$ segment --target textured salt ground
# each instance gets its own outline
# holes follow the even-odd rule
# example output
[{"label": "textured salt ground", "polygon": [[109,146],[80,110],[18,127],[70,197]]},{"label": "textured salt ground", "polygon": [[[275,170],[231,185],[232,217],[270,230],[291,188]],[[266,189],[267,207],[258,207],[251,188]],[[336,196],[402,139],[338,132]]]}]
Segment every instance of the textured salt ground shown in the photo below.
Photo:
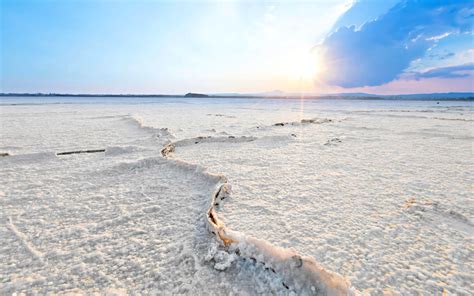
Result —
[{"label": "textured salt ground", "polygon": [[147,131],[138,129],[132,124],[125,124],[127,113],[122,114],[111,111],[112,115],[105,115],[88,106],[42,106],[37,106],[33,108],[29,106],[20,106],[16,107],[2,107],[0,151],[6,151],[12,154],[22,154],[42,152],[60,152],[84,149],[102,149],[108,146],[135,145],[137,140],[151,137]]},{"label": "textured salt ground", "polygon": [[85,155],[42,161],[38,163],[4,168],[2,175],[1,219],[0,234],[1,240],[0,263],[1,293],[26,292],[36,294],[55,292],[105,293],[114,291],[159,294],[204,294],[211,291],[216,294],[251,294],[256,291],[278,294],[284,290],[281,285],[272,287],[263,269],[241,261],[234,262],[234,267],[225,272],[212,268],[215,263],[205,260],[213,241],[204,225],[205,214],[216,180],[196,173],[194,167],[177,167],[173,162],[158,158],[119,162],[114,157],[101,155]]},{"label": "textured salt ground", "polygon": [[[205,213],[209,205],[211,193],[215,190],[217,179],[201,173],[199,168],[157,156],[165,140],[161,138],[164,130],[150,128],[125,116],[118,123],[115,117],[106,116],[99,118],[114,120],[115,128],[120,129],[119,123],[147,132],[133,141],[131,134],[121,133],[131,142],[142,146],[110,146],[104,154],[56,156],[51,152],[29,153],[10,156],[2,159],[0,212],[2,247],[0,253],[0,274],[2,279],[0,289],[1,293],[26,292],[44,294],[52,292],[76,292],[85,293],[130,292],[158,294],[205,294],[212,290],[216,294],[289,294],[280,279],[258,264],[240,259],[218,249],[214,238],[209,235],[204,223]],[[96,130],[100,133],[104,125],[90,125],[89,135],[82,135],[75,144],[89,141]],[[124,139],[109,137],[108,141],[119,145]],[[68,118],[68,122],[73,130],[76,118]],[[54,138],[54,134],[44,134],[44,138]]]},{"label": "textured salt ground", "polygon": [[[342,121],[321,125],[272,127],[297,137],[262,139],[229,148],[221,143],[208,143],[177,148],[176,153],[180,158],[207,166],[213,173],[225,172],[233,186],[233,197],[223,205],[221,213],[227,226],[269,241],[278,246],[293,247],[304,254],[313,256],[326,267],[348,277],[356,288],[372,294],[440,294],[444,291],[458,295],[469,295],[474,288],[471,268],[474,263],[472,252],[474,244],[472,218],[474,214],[472,203],[472,144],[470,140],[472,123],[424,118],[387,118],[380,121],[380,113],[375,116],[352,116]],[[252,222],[244,220],[240,217],[252,217]]]},{"label": "textured salt ground", "polygon": [[[222,110],[210,110],[218,115],[225,113],[227,117],[221,116],[206,116],[195,114],[196,118],[192,120],[190,115],[184,122],[182,118],[170,116],[172,107],[159,112],[162,106],[132,107],[128,106],[125,108],[107,107],[107,112],[113,115],[100,115],[103,110],[98,112],[98,120],[113,120],[114,129],[124,131],[116,126],[126,119],[122,117],[118,118],[108,118],[110,116],[127,114],[129,108],[144,118],[145,125],[156,127],[156,131],[163,127],[168,127],[171,131],[176,130],[178,135],[191,135],[195,137],[202,134],[207,130],[210,134],[223,132],[227,134],[244,135],[254,134],[258,129],[264,138],[250,143],[212,143],[178,148],[177,155],[186,159],[196,157],[197,163],[204,163],[208,161],[212,171],[224,172],[230,176],[236,195],[224,205],[224,213],[227,222],[233,228],[268,240],[276,244],[296,248],[304,253],[313,254],[323,265],[350,277],[357,287],[376,294],[381,294],[383,290],[407,294],[419,292],[433,294],[441,293],[441,288],[446,286],[447,292],[461,294],[471,288],[467,283],[472,282],[472,277],[467,268],[472,265],[472,254],[468,251],[472,249],[472,236],[459,235],[459,231],[473,231],[466,224],[465,217],[470,224],[473,210],[468,206],[463,207],[459,206],[471,199],[466,193],[465,182],[470,180],[466,167],[472,166],[469,156],[469,140],[464,140],[466,131],[472,130],[469,125],[461,127],[455,125],[451,126],[444,124],[446,120],[420,123],[416,123],[404,120],[384,120],[383,125],[378,121],[356,120],[348,118],[340,124],[314,127],[315,134],[302,127],[283,127],[279,129],[272,128],[260,130],[255,126],[269,126],[276,122],[298,120],[303,115],[299,114],[291,114],[285,118],[283,112],[279,112],[279,118],[267,114],[264,108],[259,109],[254,106],[244,106],[243,110],[248,109],[250,114],[243,114],[233,108]],[[413,154],[424,152],[429,145],[423,145],[425,138],[429,138],[429,143],[436,152],[441,154],[446,164],[450,164],[446,174],[439,173],[445,163],[440,163],[434,174],[439,174],[440,178],[434,179],[442,185],[423,191],[426,186],[420,178],[413,178],[417,172],[432,168],[428,164],[432,158],[423,159],[424,164],[415,162],[417,168],[410,173],[406,182],[399,183],[399,188],[382,187],[383,194],[378,191],[370,191],[366,193],[359,188],[354,190],[352,181],[359,182],[364,190],[370,189],[373,184],[365,182],[363,178],[371,177],[370,169],[362,168],[363,175],[353,179],[344,172],[348,165],[356,171],[360,168],[359,164],[350,165],[354,158],[365,162],[380,170],[383,164],[391,168],[388,161],[380,163],[374,162],[372,158],[383,159],[385,153],[370,155],[378,146],[373,144],[384,138],[386,133],[393,133],[399,135],[384,143],[394,145],[390,155],[397,155],[395,147],[404,141],[411,139],[400,147],[409,149],[415,147]],[[208,281],[212,284],[216,283],[215,288],[216,293],[229,293],[229,291],[240,293],[247,291],[266,293],[281,292],[265,274],[261,267],[236,260],[226,272],[216,272],[212,269],[214,262],[205,263],[199,266],[197,276],[203,281]],[[55,191],[51,188],[44,192],[40,192],[45,184],[51,182],[55,179],[54,175],[62,173],[67,176],[72,168],[62,171],[55,167],[51,167],[43,163],[33,165],[22,171],[16,168],[11,171],[11,180],[17,179],[22,181],[24,188],[17,191],[14,199],[18,198],[18,202],[9,200],[23,211],[32,207],[38,199],[32,198],[31,192],[41,197]],[[395,238],[398,242],[407,243],[407,238],[412,239],[415,232],[420,231],[422,235],[416,236],[416,246],[408,240],[408,244],[411,249],[415,247],[427,249],[424,253],[415,254],[413,259],[408,260],[402,255],[402,260],[398,259],[401,246],[398,250],[394,244],[389,244],[386,252],[381,252],[385,243],[391,243],[386,238],[387,231],[381,227],[375,227],[385,216],[370,216],[374,213],[382,213],[387,204],[380,202],[379,198],[387,197],[393,197],[407,188],[412,193],[409,198],[402,201],[395,199],[393,208],[389,207],[385,213],[393,215],[392,209],[404,208],[408,213],[421,219],[417,220],[404,219],[402,211],[400,220],[392,219],[396,223],[400,224],[397,230],[403,234]],[[128,161],[136,162],[139,158],[156,156],[159,151],[159,143],[154,144],[157,138],[150,138],[147,130],[137,137],[128,132],[117,137],[111,137],[105,132],[101,133],[106,139],[99,137],[98,140],[115,145],[128,145],[134,149],[115,147],[115,153],[110,153],[105,162],[112,165],[110,156],[116,155],[118,162]],[[36,245],[35,234],[43,232],[39,227],[33,235],[22,224],[28,225],[28,221],[12,217],[10,222],[10,215],[5,214],[5,232],[17,238],[17,240],[9,240],[8,244],[18,243],[19,248],[25,248],[22,252],[17,253],[13,252],[14,256],[20,256],[36,258],[46,258],[48,253]],[[167,280],[158,280],[148,291],[165,287],[167,291],[188,291],[186,287],[196,285],[196,293],[209,291],[209,287],[202,287],[193,282],[188,285],[182,282],[177,285],[167,284],[173,274],[186,275],[186,265],[175,264],[180,260],[166,259],[173,264],[162,265],[161,272],[172,275],[164,277]],[[97,161],[99,156],[86,158],[77,155],[79,161],[70,163],[74,169],[88,171],[100,171],[108,166]],[[107,282],[93,284],[95,290],[103,292],[106,288],[125,287],[130,291],[138,287],[143,287],[151,281],[135,278],[138,284],[131,284],[124,279],[120,284]],[[32,288],[45,286],[43,281],[31,282],[37,274],[41,274],[41,268],[31,274],[29,264],[21,265],[10,270],[5,274],[26,273],[26,280],[31,281],[24,286]],[[94,142],[98,132],[79,133],[80,139],[79,143],[74,143],[74,135],[67,137],[69,145],[59,142],[55,145],[59,147],[73,148],[77,145],[82,146],[81,140]],[[447,190],[448,202],[444,203],[426,198],[412,198],[420,193],[420,187],[424,196],[430,197],[434,192]],[[318,111],[308,116],[330,117],[335,119],[346,117],[351,112],[340,112],[336,110],[329,110],[322,113]],[[302,173],[313,173],[314,166],[304,167],[308,160],[321,162],[317,168],[322,167],[322,171],[318,172],[317,178],[307,177],[300,178]],[[70,185],[62,187],[68,196],[74,193],[78,178],[66,178],[63,182]],[[116,261],[127,252],[121,252],[121,247],[129,242],[125,240],[120,241],[114,240],[118,243],[111,248],[118,250],[110,253]],[[147,179],[151,179],[160,172],[154,171],[148,163],[138,175]],[[424,261],[418,258],[426,258],[426,262],[421,262],[421,276],[426,278],[417,279],[420,273],[410,273],[411,261]],[[290,199],[296,196],[299,204],[303,200],[305,204],[317,209],[316,216],[313,210],[306,208],[295,211],[294,204]],[[341,150],[348,141],[352,141],[349,147],[367,150],[363,157],[356,157],[361,151],[356,152]],[[330,153],[323,154],[318,150],[319,155],[311,154],[307,158],[308,147],[325,147]],[[401,154],[400,160],[392,169],[400,169],[402,162],[406,166],[412,165],[410,157]],[[160,261],[167,261],[160,257],[151,255],[153,248],[141,249],[150,255],[142,255],[156,261],[154,266],[158,266]],[[439,125],[439,121],[443,124],[432,133],[411,130],[413,124],[422,128],[433,129],[433,125]],[[80,247],[89,250],[90,246],[105,244],[112,239],[108,238],[97,243],[92,239]],[[204,254],[210,250],[207,246],[201,250],[197,247],[197,255],[202,262],[206,262]],[[123,182],[130,180],[130,185],[135,186],[144,181],[137,180],[123,172],[125,176]],[[112,259],[95,270],[115,269],[120,266],[116,264],[109,266],[108,262],[115,263]],[[179,241],[182,236],[170,231],[174,236],[165,232],[173,242]],[[313,189],[315,181],[324,181],[323,186],[319,186],[315,189],[322,191],[319,196]],[[383,175],[374,177],[379,179],[390,178],[399,179],[402,175]],[[70,289],[90,289],[79,281]],[[194,121],[200,123],[194,133],[187,123]],[[85,108],[78,118],[86,116],[94,108]],[[6,186],[2,191],[4,196],[10,197],[8,190],[14,186]],[[50,138],[46,135],[42,134],[46,146],[55,148],[49,144]],[[361,204],[360,193],[365,197],[371,194],[378,199],[363,199]],[[45,170],[33,170],[33,174],[29,175],[25,172],[35,167],[41,167]],[[335,165],[332,158],[343,156],[343,160]],[[273,166],[277,175],[265,169],[269,164]],[[394,283],[387,283],[386,273],[390,273]],[[26,129],[24,138],[18,140],[22,142],[28,138],[30,132]],[[98,207],[96,211],[97,215],[109,207]],[[216,165],[213,161],[219,151],[223,152],[217,157],[220,162]],[[210,122],[200,119],[209,117],[220,121]],[[120,185],[110,180],[104,183],[104,189],[110,181],[116,188]],[[334,188],[342,188],[340,195],[334,195]],[[322,198],[315,204],[310,202],[315,196]],[[246,196],[241,189],[248,185],[249,192]],[[53,289],[57,284],[56,280],[52,280],[49,290]],[[314,141],[305,141],[305,134],[313,137]],[[162,196],[158,190],[151,190],[154,196]],[[351,226],[348,231],[340,232],[347,224]],[[229,259],[223,254],[223,265],[230,265],[225,263]],[[363,262],[363,269],[357,268],[357,262]],[[126,257],[128,261],[132,262],[136,255]],[[430,229],[432,223],[441,225],[437,228]],[[53,230],[49,237],[54,240],[54,233],[60,230]],[[246,124],[238,125],[238,116]],[[89,164],[89,160],[96,163],[89,168],[85,169]],[[175,249],[180,249],[170,241],[166,240]],[[108,122],[100,125],[106,131]],[[169,272],[177,266],[180,272]],[[447,144],[443,141],[452,139],[456,141]],[[111,191],[115,195],[113,186],[104,192]],[[462,115],[453,114],[457,118],[466,118]],[[435,149],[437,147],[448,147],[439,151]],[[359,236],[360,229],[368,229]],[[65,125],[69,130],[76,125]],[[287,182],[283,182],[288,176],[293,177]],[[9,254],[10,250],[2,251],[1,254]],[[64,114],[60,114],[64,120],[69,117]],[[405,237],[403,228],[409,228]],[[74,260],[78,261],[86,257],[80,256]],[[112,174],[111,170],[105,169],[106,174]],[[126,170],[127,166],[120,166],[120,170]],[[135,129],[137,124],[131,124],[130,128]],[[328,168],[329,172],[325,175],[324,167]],[[93,192],[85,190],[85,194],[94,194]],[[395,255],[386,257],[393,250]],[[175,122],[180,123],[178,128],[174,127]],[[256,188],[259,192],[257,199],[255,195]],[[22,174],[29,177],[21,180]],[[290,173],[281,175],[282,170]],[[422,224],[419,220],[423,220],[428,226]],[[417,135],[413,138],[406,137],[409,135]],[[269,157],[268,153],[274,153],[273,157]],[[430,263],[434,268],[426,268]],[[456,163],[457,168],[453,167],[452,162]],[[141,271],[149,270],[151,265]],[[73,275],[72,279],[82,277]],[[42,120],[40,115],[32,123],[39,119]],[[35,186],[40,189],[33,192]],[[284,188],[276,192],[275,188]],[[350,223],[357,220],[355,226]],[[44,227],[47,228],[48,223],[43,223]],[[426,234],[420,230],[429,230]],[[347,189],[350,194],[343,194]],[[275,198],[270,203],[269,197]],[[455,205],[447,208],[446,204]],[[311,223],[306,223],[309,216]],[[318,252],[313,252],[316,245]],[[349,264],[344,260],[349,257]],[[291,134],[297,135],[295,140]],[[332,140],[339,138],[341,142]],[[153,186],[145,183],[145,187]],[[179,197],[180,193],[172,193]],[[44,212],[45,208],[36,212]],[[87,265],[86,272],[91,268]],[[464,107],[461,112],[467,112]],[[15,129],[9,130],[15,134]],[[222,171],[216,166],[222,166]],[[289,203],[290,207],[286,206],[285,202]],[[262,118],[254,116],[260,114]],[[453,133],[457,137],[450,137]],[[2,176],[2,180],[9,179]],[[169,178],[164,182],[171,182]],[[75,253],[82,253],[81,249]],[[156,118],[160,119],[157,125]],[[402,169],[400,172],[408,173]],[[463,181],[457,185],[458,180]],[[281,233],[289,235],[284,237]],[[168,228],[169,224],[163,223]],[[438,256],[438,251],[443,256]],[[192,182],[191,185],[199,185]],[[457,219],[451,219],[453,215]],[[207,231],[203,232],[207,237]],[[423,286],[424,281],[428,285]],[[148,169],[151,174],[147,175]],[[438,116],[447,115],[443,113]],[[31,141],[33,147],[35,142]],[[276,111],[272,109],[270,113]],[[400,126],[400,131],[396,130]],[[93,207],[88,207],[93,211]],[[413,221],[414,225],[410,226]]]}]

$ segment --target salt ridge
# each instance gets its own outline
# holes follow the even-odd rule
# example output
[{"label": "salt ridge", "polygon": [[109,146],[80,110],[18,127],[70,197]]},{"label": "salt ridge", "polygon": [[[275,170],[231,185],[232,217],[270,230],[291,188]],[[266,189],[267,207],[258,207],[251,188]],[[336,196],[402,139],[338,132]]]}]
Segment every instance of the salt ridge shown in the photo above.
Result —
[{"label": "salt ridge", "polygon": [[[165,144],[161,151],[162,157],[173,162],[180,167],[194,167],[196,173],[204,174],[213,179],[217,180],[216,188],[211,197],[211,203],[206,214],[208,229],[216,238],[222,248],[228,252],[250,260],[257,264],[264,264],[265,270],[279,275],[282,279],[281,284],[288,290],[303,295],[358,295],[358,291],[353,288],[348,280],[336,273],[326,270],[312,257],[299,255],[296,251],[274,246],[269,242],[246,235],[240,232],[229,229],[219,218],[217,213],[219,205],[231,194],[231,186],[224,175],[216,175],[206,172],[205,168],[177,159],[173,155],[177,147],[210,142],[226,142],[230,143],[255,141],[256,137],[243,137],[237,138],[231,137],[201,137],[185,139]],[[294,124],[322,123],[331,122],[331,120],[317,121],[312,119],[302,121]],[[227,266],[217,262],[215,268],[224,270]],[[210,257],[216,256],[217,252],[211,252]],[[227,265],[233,263],[231,258]]]}]

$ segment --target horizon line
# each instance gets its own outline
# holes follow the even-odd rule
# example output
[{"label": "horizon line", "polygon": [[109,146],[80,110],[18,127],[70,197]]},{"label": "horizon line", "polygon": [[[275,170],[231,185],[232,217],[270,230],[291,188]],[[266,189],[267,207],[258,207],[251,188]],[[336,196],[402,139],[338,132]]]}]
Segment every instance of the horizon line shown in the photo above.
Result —
[{"label": "horizon line", "polygon": [[252,93],[240,93],[236,92],[218,93],[205,93],[189,92],[185,94],[168,94],[154,93],[150,94],[142,93],[65,93],[59,93],[51,92],[47,93],[43,92],[1,92],[0,96],[27,96],[50,97],[79,97],[83,96],[88,97],[186,97],[231,98],[301,98],[340,97],[382,97],[393,97],[416,96],[429,96],[456,95],[474,97],[474,92],[445,92],[423,93],[393,94],[379,94],[359,92],[335,93],[314,94],[314,93],[290,93],[281,92],[281,94],[271,94],[273,91],[268,92]]}]

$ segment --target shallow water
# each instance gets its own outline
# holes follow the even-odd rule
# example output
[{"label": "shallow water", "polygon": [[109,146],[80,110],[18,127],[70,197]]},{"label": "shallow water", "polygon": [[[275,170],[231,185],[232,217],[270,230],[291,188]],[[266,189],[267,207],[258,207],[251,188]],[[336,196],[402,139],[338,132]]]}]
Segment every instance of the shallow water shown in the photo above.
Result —
[{"label": "shallow water", "polygon": [[[474,289],[472,271],[473,224],[473,102],[322,100],[192,99],[170,98],[148,99],[10,98],[1,100],[0,151],[14,155],[2,159],[0,194],[2,230],[1,266],[2,291],[103,291],[107,290],[182,293],[208,293],[212,282],[217,294],[240,293],[285,294],[304,291],[295,286],[285,287],[288,278],[237,256],[219,246],[216,252],[216,239],[206,230],[205,213],[218,180],[192,164],[199,165],[211,173],[224,175],[232,187],[232,195],[216,209],[228,228],[310,257],[326,269],[347,278],[356,290],[373,294],[441,294],[444,290],[450,294],[467,295]],[[85,149],[107,149],[106,153],[57,156],[53,153]],[[169,142],[177,143],[171,160],[161,158],[160,149]],[[185,160],[184,166],[173,159]]]}]

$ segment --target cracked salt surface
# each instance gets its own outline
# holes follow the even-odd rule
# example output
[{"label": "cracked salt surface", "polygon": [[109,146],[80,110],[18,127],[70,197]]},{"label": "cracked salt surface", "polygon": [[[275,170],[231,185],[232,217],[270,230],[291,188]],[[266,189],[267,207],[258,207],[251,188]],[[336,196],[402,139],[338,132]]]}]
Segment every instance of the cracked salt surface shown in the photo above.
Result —
[{"label": "cracked salt surface", "polygon": [[[207,101],[199,100],[119,103],[104,101],[94,104],[84,104],[79,99],[66,105],[2,106],[0,150],[14,156],[1,157],[0,212],[0,290],[4,295],[22,291],[39,294],[50,292],[186,294],[325,294],[328,282],[308,287],[297,286],[302,277],[296,253],[308,256],[325,268],[349,279],[355,289],[373,294],[447,294],[468,295],[473,290],[472,223],[472,102],[407,102],[238,100]],[[206,167],[210,173],[225,174],[233,193],[216,207],[217,215],[243,244],[225,249],[208,230],[206,214],[220,177],[205,172]],[[105,148],[105,153],[56,156],[54,152]],[[160,150],[169,142],[175,142],[172,159],[161,158]],[[285,255],[297,272],[285,273],[284,263],[274,259]]]}]

